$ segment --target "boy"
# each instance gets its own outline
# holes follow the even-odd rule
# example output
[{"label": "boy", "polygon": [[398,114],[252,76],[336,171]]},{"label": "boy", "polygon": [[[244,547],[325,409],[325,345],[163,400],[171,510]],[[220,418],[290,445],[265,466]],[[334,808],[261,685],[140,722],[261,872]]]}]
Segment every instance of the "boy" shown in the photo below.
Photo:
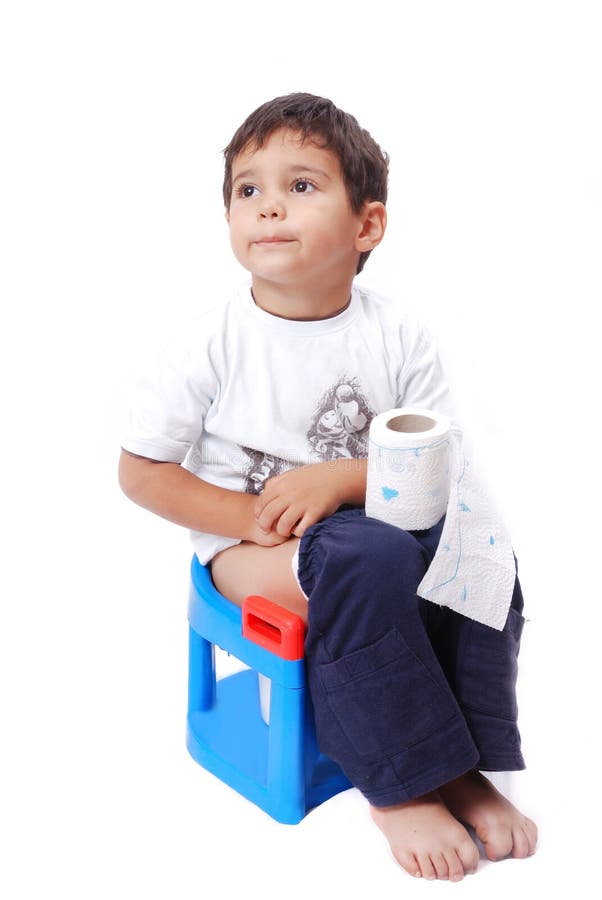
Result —
[{"label": "boy", "polygon": [[429,531],[408,533],[365,516],[367,437],[370,419],[389,408],[411,405],[449,413],[449,401],[437,354],[425,331],[384,300],[352,282],[385,233],[388,159],[355,119],[320,97],[295,93],[264,104],[243,123],[225,152],[224,199],[232,246],[237,259],[251,274],[251,282],[223,308],[214,309],[189,330],[181,348],[172,348],[158,375],[141,383],[120,462],[120,484],[133,501],[193,531],[195,549],[202,563],[210,563],[214,584],[238,605],[247,594],[260,593],[299,613],[307,623],[306,662],[320,748],[336,760],[369,801],[373,818],[386,836],[398,863],[413,876],[457,880],[476,869],[480,853],[462,822],[474,827],[490,859],[533,854],[537,828],[508,802],[478,770],[523,768],[513,695],[523,607],[518,580],[503,633],[416,598],[417,587],[437,546],[442,522]]}]

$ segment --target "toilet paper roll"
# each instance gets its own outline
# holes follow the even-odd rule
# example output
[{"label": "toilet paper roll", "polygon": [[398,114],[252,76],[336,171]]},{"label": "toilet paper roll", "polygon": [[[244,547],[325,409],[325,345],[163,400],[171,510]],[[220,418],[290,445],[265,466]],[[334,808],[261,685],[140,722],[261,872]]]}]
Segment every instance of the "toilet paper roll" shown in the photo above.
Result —
[{"label": "toilet paper roll", "polygon": [[507,619],[516,573],[513,551],[507,529],[473,473],[462,446],[461,432],[446,416],[422,409],[410,407],[388,411],[374,418],[370,426],[367,479],[366,514],[408,531],[431,528],[445,515],[445,521],[437,551],[417,591],[418,595],[501,631]]},{"label": "toilet paper roll", "polygon": [[370,424],[366,504],[366,514],[407,530],[427,529],[436,524],[446,512],[449,495],[451,421],[448,417],[417,408],[404,408],[389,411],[375,417]]}]

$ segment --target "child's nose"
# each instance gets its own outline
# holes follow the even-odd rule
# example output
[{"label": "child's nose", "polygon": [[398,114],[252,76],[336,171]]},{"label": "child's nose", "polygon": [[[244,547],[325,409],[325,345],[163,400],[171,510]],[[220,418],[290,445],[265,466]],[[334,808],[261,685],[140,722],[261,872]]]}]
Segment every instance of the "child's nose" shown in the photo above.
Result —
[{"label": "child's nose", "polygon": [[285,208],[283,203],[276,196],[264,194],[258,210],[258,215],[260,219],[281,219],[285,218]]}]

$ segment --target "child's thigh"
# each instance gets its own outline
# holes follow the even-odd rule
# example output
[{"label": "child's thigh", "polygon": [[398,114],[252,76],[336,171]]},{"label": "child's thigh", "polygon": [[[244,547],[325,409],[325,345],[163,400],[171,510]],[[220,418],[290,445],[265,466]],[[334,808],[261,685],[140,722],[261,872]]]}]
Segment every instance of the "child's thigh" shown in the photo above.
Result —
[{"label": "child's thigh", "polygon": [[240,606],[247,595],[258,594],[294,612],[307,622],[307,601],[293,573],[292,560],[299,543],[299,538],[292,538],[282,544],[272,547],[265,547],[249,542],[245,542],[226,549],[215,556],[211,563],[212,579],[217,589],[230,600]]}]

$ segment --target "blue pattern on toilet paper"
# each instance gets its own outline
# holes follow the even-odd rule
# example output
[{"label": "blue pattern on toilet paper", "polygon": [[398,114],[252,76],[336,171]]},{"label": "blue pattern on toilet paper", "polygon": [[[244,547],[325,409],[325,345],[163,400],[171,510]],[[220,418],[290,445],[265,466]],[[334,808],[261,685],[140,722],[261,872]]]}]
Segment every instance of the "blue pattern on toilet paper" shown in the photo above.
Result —
[{"label": "blue pattern on toilet paper", "polygon": [[[428,595],[440,589],[455,580],[458,574],[462,557],[462,544],[461,521],[459,518],[457,523],[458,553],[455,566],[455,570],[450,578],[432,586],[429,590],[424,592],[422,595],[425,599],[429,599]],[[463,454],[462,467],[456,483],[458,491],[460,491],[460,486],[465,474],[467,466],[466,458]],[[458,503],[459,508],[464,511],[471,511],[459,498]],[[462,599],[466,601],[466,585]],[[451,549],[448,543],[446,549]]]},{"label": "blue pattern on toilet paper", "polygon": [[[462,614],[499,630],[503,628],[510,603],[515,576],[515,567],[511,544],[503,522],[490,520],[497,516],[472,471],[472,466],[463,449],[461,431],[454,427],[448,436],[435,438],[427,446],[387,447],[371,438],[371,451],[381,472],[390,472],[391,482],[382,484],[382,473],[374,486],[392,516],[397,515],[403,491],[392,486],[395,476],[400,473],[411,479],[415,466],[421,465],[423,454],[446,443],[450,450],[446,474],[450,477],[447,511],[440,544],[417,591],[419,596],[456,610]],[[428,490],[428,496],[435,498],[446,479],[442,475],[440,484]]]}]

